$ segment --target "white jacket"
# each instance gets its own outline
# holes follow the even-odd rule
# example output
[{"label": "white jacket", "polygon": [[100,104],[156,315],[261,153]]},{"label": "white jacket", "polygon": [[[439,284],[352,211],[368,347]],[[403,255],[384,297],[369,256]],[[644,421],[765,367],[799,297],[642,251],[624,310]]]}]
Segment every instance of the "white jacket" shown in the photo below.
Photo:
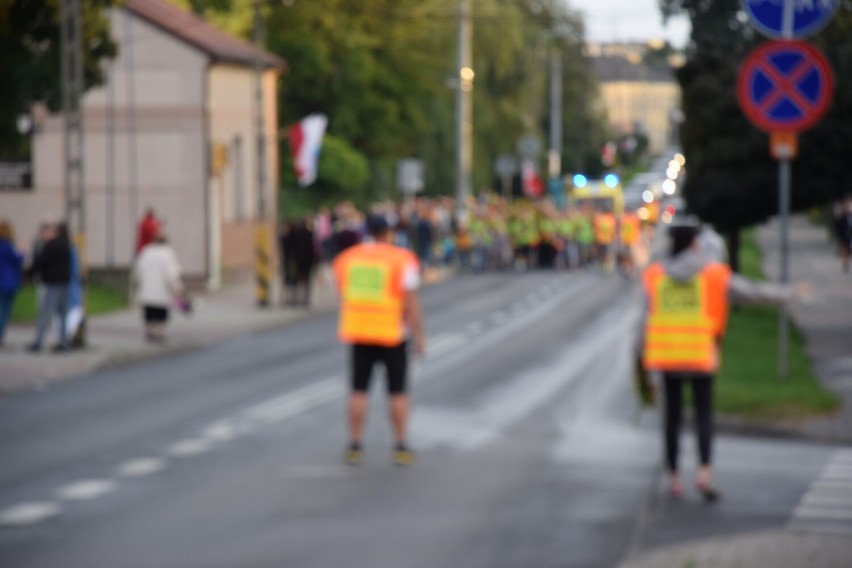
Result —
[{"label": "white jacket", "polygon": [[142,306],[170,307],[175,297],[182,292],[181,270],[176,256],[173,250],[169,245],[160,243],[151,243],[143,248],[138,257],[135,264],[135,276],[137,284],[137,299]]}]

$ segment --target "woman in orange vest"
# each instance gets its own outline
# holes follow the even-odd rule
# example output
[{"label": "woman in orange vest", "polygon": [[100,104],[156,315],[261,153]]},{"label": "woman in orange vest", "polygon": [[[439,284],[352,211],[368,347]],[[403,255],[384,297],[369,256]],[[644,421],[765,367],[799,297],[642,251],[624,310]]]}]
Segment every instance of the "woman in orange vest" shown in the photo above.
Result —
[{"label": "woman in orange vest", "polygon": [[697,480],[698,491],[707,502],[716,501],[720,495],[713,483],[711,466],[713,422],[712,413],[713,377],[720,364],[719,348],[727,324],[729,300],[748,303],[782,302],[807,294],[810,285],[782,286],[771,283],[755,283],[733,273],[727,265],[714,260],[701,247],[697,236],[701,227],[695,218],[671,222],[669,229],[671,248],[669,258],[652,264],[642,273],[648,308],[644,328],[643,365],[646,370],[662,372],[664,388],[666,461],[670,479],[669,493],[678,498],[684,493],[678,467],[679,435],[682,412],[682,391],[684,382],[691,384],[695,409],[700,465]]},{"label": "woman in orange vest", "polygon": [[411,465],[415,456],[407,445],[406,436],[409,408],[407,392],[408,340],[410,333],[417,356],[424,354],[424,337],[421,308],[417,291],[420,281],[420,267],[416,256],[409,250],[393,245],[394,236],[385,217],[372,217],[367,221],[368,231],[373,240],[353,246],[342,253],[334,260],[333,267],[340,295],[339,337],[342,341],[351,345],[351,391],[348,408],[350,437],[345,459],[352,465],[360,463],[363,451],[362,446],[363,425],[366,417],[370,380],[375,362],[382,362],[386,368],[390,413],[395,438],[394,461],[397,465]]}]

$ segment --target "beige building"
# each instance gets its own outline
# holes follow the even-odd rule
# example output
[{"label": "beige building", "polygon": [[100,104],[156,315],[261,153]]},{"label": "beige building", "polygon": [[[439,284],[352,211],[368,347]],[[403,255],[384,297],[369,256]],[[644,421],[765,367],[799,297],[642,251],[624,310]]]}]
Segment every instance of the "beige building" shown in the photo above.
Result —
[{"label": "beige building", "polygon": [[638,62],[638,57],[627,55],[600,55],[593,58],[594,68],[599,81],[602,98],[610,123],[618,134],[645,133],[649,139],[649,152],[657,155],[675,142],[675,124],[672,120],[681,107],[681,93],[680,88],[671,71],[667,69],[649,67]]},{"label": "beige building", "polygon": [[[277,206],[277,81],[286,64],[281,59],[229,35],[162,0],[129,0],[110,14],[112,35],[118,47],[118,58],[106,64],[106,85],[87,91],[83,103],[86,242],[85,255],[89,268],[125,269],[133,263],[137,224],[147,208],[153,208],[164,224],[187,278],[216,287],[224,270],[250,268],[253,254],[252,228],[258,220],[258,157],[255,129],[255,63],[262,67],[267,178],[265,220],[272,236]],[[34,112],[33,155],[33,190],[0,193],[0,212],[13,219],[20,244],[25,246],[44,216],[61,216],[65,213],[64,166],[64,125],[61,115],[49,115],[42,110]]]}]

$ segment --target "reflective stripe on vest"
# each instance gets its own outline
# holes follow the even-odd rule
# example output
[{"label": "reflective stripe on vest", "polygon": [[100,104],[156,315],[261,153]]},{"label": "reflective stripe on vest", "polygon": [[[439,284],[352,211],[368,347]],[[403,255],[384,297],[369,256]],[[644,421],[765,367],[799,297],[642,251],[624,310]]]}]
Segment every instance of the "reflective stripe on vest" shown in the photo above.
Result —
[{"label": "reflective stripe on vest", "polygon": [[725,327],[720,309],[727,313],[727,304],[723,297],[727,295],[727,278],[719,278],[728,274],[720,265],[710,265],[690,280],[677,281],[667,276],[660,264],[653,264],[646,272],[643,279],[650,302],[650,311],[646,325],[643,359],[645,367],[652,370],[715,372],[720,364],[716,341]]},{"label": "reflective stripe on vest", "polygon": [[373,345],[396,346],[403,342],[405,338],[403,315],[403,291],[401,287],[402,274],[410,254],[403,249],[383,244],[357,245],[342,254],[335,263],[335,269],[341,294],[341,303],[339,325],[339,337],[343,342]]}]

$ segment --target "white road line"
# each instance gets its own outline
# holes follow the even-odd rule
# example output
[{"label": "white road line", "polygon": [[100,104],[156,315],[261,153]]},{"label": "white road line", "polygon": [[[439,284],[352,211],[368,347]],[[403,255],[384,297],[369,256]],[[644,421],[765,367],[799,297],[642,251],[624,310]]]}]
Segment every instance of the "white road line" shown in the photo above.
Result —
[{"label": "white road line", "polygon": [[814,492],[810,492],[804,496],[801,502],[801,505],[810,505],[834,507],[847,507],[852,509],[852,492],[848,492],[841,494],[828,495]]},{"label": "white road line", "polygon": [[839,465],[835,464],[831,464],[823,471],[823,479],[852,480],[852,466]]},{"label": "white road line", "polygon": [[83,501],[95,499],[111,492],[115,490],[116,485],[113,481],[105,479],[87,479],[74,482],[58,489],[57,494],[60,499],[74,501]]},{"label": "white road line", "polygon": [[142,458],[137,458],[129,460],[119,465],[117,469],[119,476],[128,477],[134,478],[147,476],[162,471],[166,465],[166,460],[159,458],[146,457]]},{"label": "white road line", "polygon": [[453,334],[448,340],[441,343],[437,347],[431,346],[427,343],[426,348],[427,357],[432,358],[437,357],[454,350],[464,345],[468,342],[468,338],[460,334]]},{"label": "white road line", "polygon": [[794,516],[798,519],[845,520],[852,521],[852,509],[804,506],[798,506],[794,512]]},{"label": "white road line", "polygon": [[168,454],[177,457],[190,457],[199,455],[208,451],[211,447],[210,442],[203,438],[201,439],[188,439],[180,440],[169,446],[167,450]]},{"label": "white road line", "polygon": [[481,333],[484,329],[484,324],[480,321],[475,321],[468,324],[467,329],[468,334],[475,335]]},{"label": "white road line", "polygon": [[55,516],[61,512],[61,508],[56,502],[24,502],[0,511],[0,525],[5,526],[22,526],[35,524]]}]

